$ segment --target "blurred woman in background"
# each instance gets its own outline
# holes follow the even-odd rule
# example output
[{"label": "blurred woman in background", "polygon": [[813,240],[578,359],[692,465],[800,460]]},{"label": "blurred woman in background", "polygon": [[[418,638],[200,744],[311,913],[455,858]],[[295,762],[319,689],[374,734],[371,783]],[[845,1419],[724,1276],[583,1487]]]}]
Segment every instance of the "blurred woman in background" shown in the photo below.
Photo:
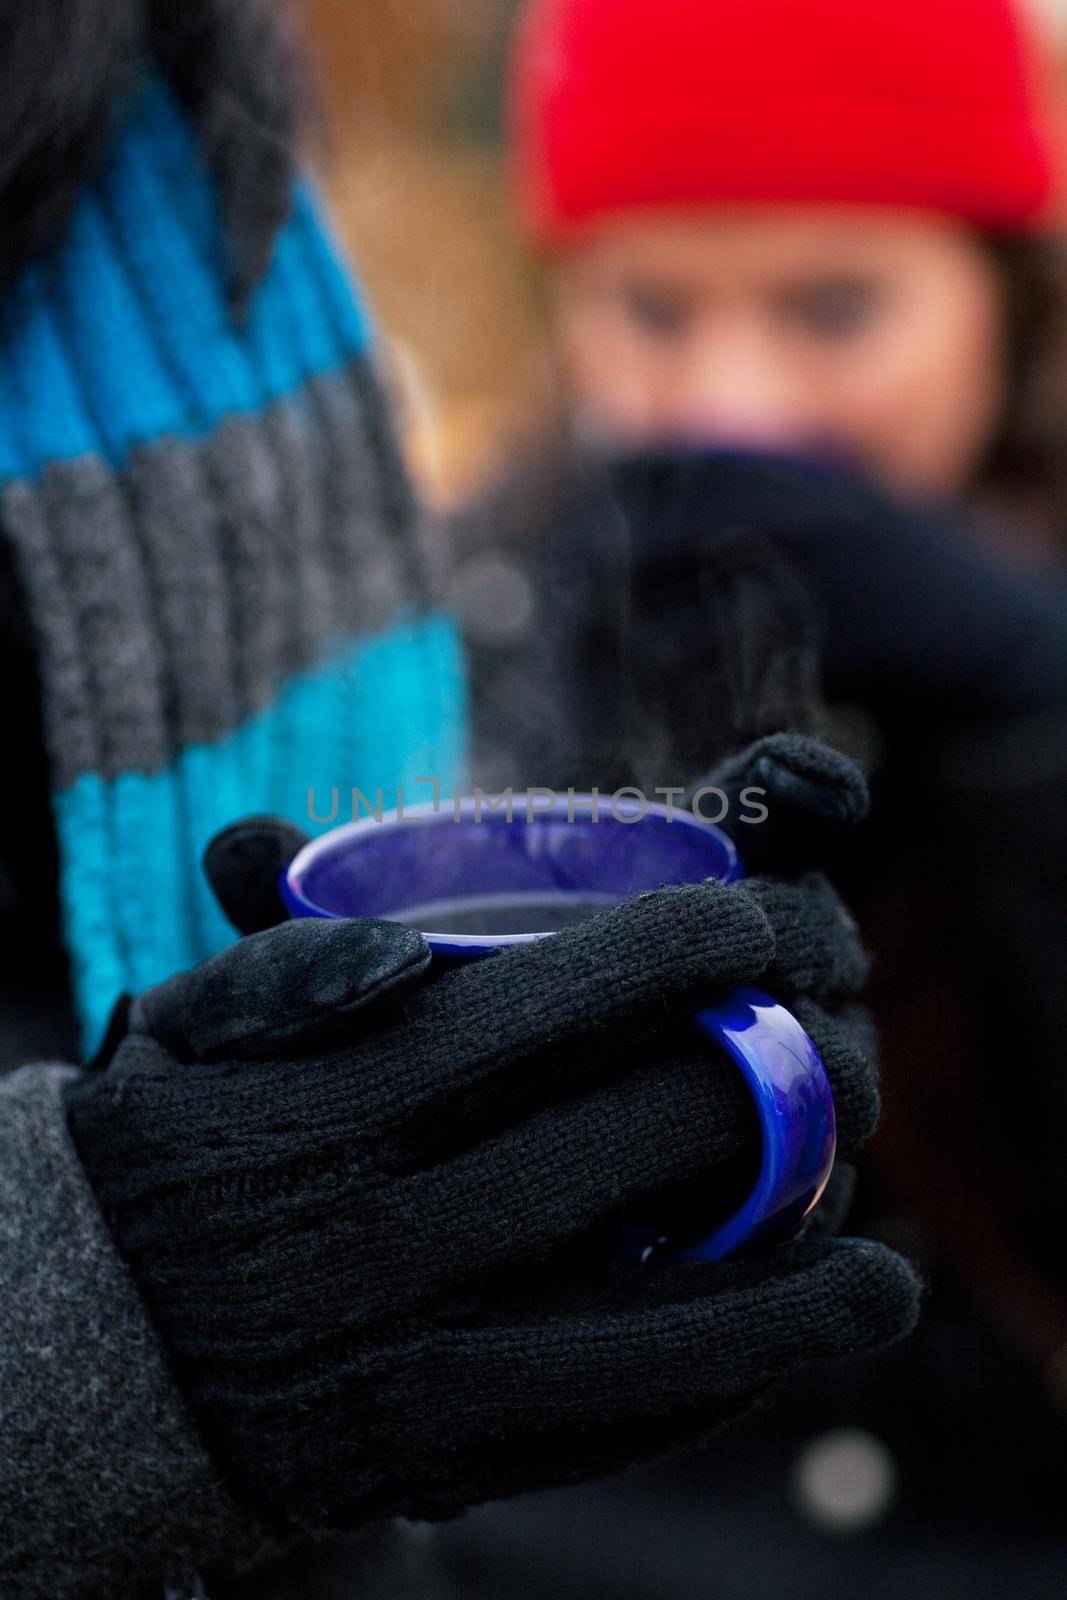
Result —
[{"label": "blurred woman in background", "polygon": [[1063,258],[1055,236],[1062,222],[1066,126],[1053,53],[1009,0],[943,0],[887,6],[880,0],[674,0],[655,9],[636,0],[545,0],[529,7],[513,58],[512,117],[515,197],[525,231],[545,259],[553,331],[574,424],[587,439],[634,443],[673,441],[791,451],[834,451],[902,492],[937,497],[1025,489],[1031,531],[1049,532],[1063,509],[1037,500],[1061,488],[1063,420],[1048,414],[1051,357],[1062,356]]},{"label": "blurred woman in background", "polygon": [[[1010,0],[530,0],[515,38],[510,99],[514,201],[543,273],[551,344],[565,405],[533,449],[461,525],[456,590],[474,644],[486,780],[689,783],[732,745],[781,721],[782,696],[743,700],[758,674],[721,647],[725,589],[736,579],[739,529],[781,556],[822,627],[821,661],[836,739],[864,757],[876,784],[875,821],[841,869],[879,962],[876,986],[889,1090],[877,1202],[921,1240],[930,1268],[945,1263],[1062,1397],[1067,1339],[1062,1143],[1067,1127],[1067,591],[1061,554],[1067,523],[1067,272],[1062,241],[1067,118],[1052,47]],[[556,682],[552,719],[529,685],[538,653]],[[511,766],[490,762],[512,735]],[[958,1446],[981,1436],[965,1418]]]}]

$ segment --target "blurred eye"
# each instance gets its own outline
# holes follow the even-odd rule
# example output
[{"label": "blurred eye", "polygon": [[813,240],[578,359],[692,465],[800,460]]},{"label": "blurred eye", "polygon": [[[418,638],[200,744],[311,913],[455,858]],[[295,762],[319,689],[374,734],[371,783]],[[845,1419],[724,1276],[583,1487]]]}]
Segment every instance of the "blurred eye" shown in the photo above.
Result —
[{"label": "blurred eye", "polygon": [[791,292],[781,298],[782,309],[790,320],[815,337],[828,340],[843,340],[865,331],[881,312],[884,298],[881,288],[870,280],[843,280],[825,282]]},{"label": "blurred eye", "polygon": [[643,333],[659,339],[678,338],[684,331],[691,317],[691,307],[682,296],[649,285],[631,284],[624,289],[624,305],[627,317]]}]

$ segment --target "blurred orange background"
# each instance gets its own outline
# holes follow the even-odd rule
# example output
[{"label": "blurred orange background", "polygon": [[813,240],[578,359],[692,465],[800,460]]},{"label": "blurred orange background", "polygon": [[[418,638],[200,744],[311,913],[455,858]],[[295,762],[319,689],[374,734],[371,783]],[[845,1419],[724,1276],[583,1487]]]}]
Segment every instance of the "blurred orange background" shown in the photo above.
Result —
[{"label": "blurred orange background", "polygon": [[306,21],[326,112],[323,175],[345,239],[378,321],[393,343],[414,465],[432,497],[449,503],[467,492],[499,456],[532,387],[538,366],[534,296],[504,206],[499,99],[504,47],[515,8],[509,0],[305,0]]}]

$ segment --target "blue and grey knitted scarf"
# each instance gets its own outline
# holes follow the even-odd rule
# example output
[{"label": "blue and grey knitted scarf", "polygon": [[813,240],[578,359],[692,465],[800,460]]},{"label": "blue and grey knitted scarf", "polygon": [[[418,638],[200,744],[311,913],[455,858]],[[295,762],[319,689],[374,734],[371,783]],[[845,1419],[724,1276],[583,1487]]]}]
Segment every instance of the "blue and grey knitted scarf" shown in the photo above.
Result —
[{"label": "blue and grey knitted scarf", "polygon": [[421,559],[418,516],[392,439],[364,315],[323,228],[311,187],[302,184],[246,318],[235,324],[227,303],[225,246],[212,182],[178,103],[158,80],[145,89],[119,129],[105,170],[82,197],[55,258],[31,267],[0,310],[0,531],[14,547],[39,649],[45,731],[53,773],[65,929],[87,1045],[96,1038],[117,994],[149,985],[212,954],[233,937],[199,874],[200,851],[217,828],[247,812],[279,812],[308,827],[308,792],[340,785],[389,792],[431,774],[452,785],[461,777],[464,737],[464,679],[454,626],[434,608]]}]

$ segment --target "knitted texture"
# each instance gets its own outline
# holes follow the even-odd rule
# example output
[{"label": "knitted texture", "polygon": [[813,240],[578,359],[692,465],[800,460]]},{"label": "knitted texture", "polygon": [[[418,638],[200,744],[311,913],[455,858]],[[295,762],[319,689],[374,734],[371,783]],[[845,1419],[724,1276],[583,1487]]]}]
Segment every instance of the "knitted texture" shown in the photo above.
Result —
[{"label": "knitted texture", "polygon": [[117,992],[141,989],[219,950],[233,935],[195,870],[200,851],[218,828],[246,812],[267,809],[306,820],[309,790],[352,785],[389,794],[428,773],[449,784],[460,778],[464,715],[461,661],[452,625],[434,611],[416,512],[389,428],[365,319],[323,229],[309,188],[299,185],[266,276],[238,325],[227,302],[228,264],[213,189],[191,131],[166,87],[154,82],[126,109],[107,166],[79,203],[55,260],[29,269],[0,312],[0,531],[15,547],[40,653],[45,725],[52,765],[66,927],[87,1044],[96,1036]]},{"label": "knitted texture", "polygon": [[[863,965],[848,918],[833,914],[824,885],[805,879],[778,897],[765,886],[704,884],[650,893],[574,929],[421,982],[422,940],[395,923],[294,923],[260,933],[137,1002],[113,1063],[80,1090],[70,1112],[78,1149],[213,1444],[263,1511],[315,1528],[348,1527],[391,1511],[438,1516],[489,1496],[608,1470],[726,1421],[772,1378],[809,1357],[867,1348],[907,1329],[914,1315],[915,1284],[905,1265],[876,1245],[799,1245],[758,1266],[666,1269],[659,1276],[602,1266],[612,1251],[596,1234],[621,1207],[688,1182],[709,1225],[741,1199],[755,1146],[752,1106],[735,1072],[683,1025],[694,1007],[771,973],[792,994],[806,985],[805,1020],[832,1076],[844,1149],[866,1136],[877,1103],[871,1066],[830,1006],[847,997]],[[811,937],[798,946],[792,932],[807,900]]]}]

